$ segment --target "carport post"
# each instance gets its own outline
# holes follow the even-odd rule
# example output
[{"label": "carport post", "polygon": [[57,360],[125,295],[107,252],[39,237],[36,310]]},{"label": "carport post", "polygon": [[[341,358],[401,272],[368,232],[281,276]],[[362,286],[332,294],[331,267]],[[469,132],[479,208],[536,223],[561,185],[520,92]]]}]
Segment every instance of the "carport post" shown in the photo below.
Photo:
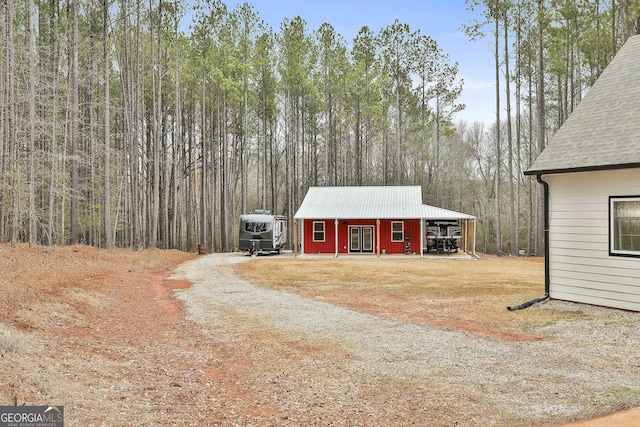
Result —
[{"label": "carport post", "polygon": [[472,239],[472,244],[471,248],[472,252],[472,256],[475,256],[476,254],[475,250],[476,242],[476,219],[473,219],[471,223],[473,240]]},{"label": "carport post", "polygon": [[461,231],[462,243],[463,249],[465,253],[468,253],[468,219],[461,220],[462,233]]}]

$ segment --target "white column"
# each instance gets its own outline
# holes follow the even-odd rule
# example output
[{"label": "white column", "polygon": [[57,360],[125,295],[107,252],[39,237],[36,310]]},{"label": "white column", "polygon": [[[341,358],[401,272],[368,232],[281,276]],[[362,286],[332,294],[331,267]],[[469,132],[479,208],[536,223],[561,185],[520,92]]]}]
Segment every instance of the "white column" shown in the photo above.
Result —
[{"label": "white column", "polygon": [[380,231],[380,219],[376,219],[376,234],[375,238],[377,250],[377,256],[379,257],[381,256]]},{"label": "white column", "polygon": [[[305,222],[304,218],[299,220],[299,224],[298,231],[300,246],[300,255],[304,254],[305,250],[304,227],[304,222]],[[296,242],[296,245],[298,245],[298,242]]]},{"label": "white column", "polygon": [[293,221],[293,251],[294,257],[298,257],[298,222],[295,218]]},{"label": "white column", "polygon": [[334,220],[335,228],[335,257],[338,257],[338,253],[339,249],[338,244],[338,230],[339,220],[337,219]]},{"label": "white column", "polygon": [[424,256],[423,246],[424,242],[423,243],[424,235],[424,221],[426,221],[422,218],[420,218],[420,237],[419,241],[420,247],[420,255],[422,259]]}]

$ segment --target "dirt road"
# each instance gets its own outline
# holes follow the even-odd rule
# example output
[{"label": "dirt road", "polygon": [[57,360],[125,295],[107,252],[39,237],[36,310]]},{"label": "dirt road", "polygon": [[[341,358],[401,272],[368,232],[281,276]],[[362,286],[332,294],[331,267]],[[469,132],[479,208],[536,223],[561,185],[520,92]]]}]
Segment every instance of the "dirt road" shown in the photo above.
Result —
[{"label": "dirt road", "polygon": [[232,263],[260,261],[237,254],[204,256],[181,266],[173,278],[193,282],[193,287],[177,291],[177,298],[184,303],[186,319],[198,325],[200,332],[231,351],[211,356],[225,358],[228,370],[233,373],[235,404],[244,409],[235,414],[235,422],[241,425],[448,425],[476,426],[497,425],[521,426],[550,425],[611,412],[623,405],[640,405],[640,332],[637,327],[637,314],[589,307],[591,319],[544,326],[548,339],[530,342],[509,342],[373,316],[291,294],[258,287],[235,277],[229,267]]}]

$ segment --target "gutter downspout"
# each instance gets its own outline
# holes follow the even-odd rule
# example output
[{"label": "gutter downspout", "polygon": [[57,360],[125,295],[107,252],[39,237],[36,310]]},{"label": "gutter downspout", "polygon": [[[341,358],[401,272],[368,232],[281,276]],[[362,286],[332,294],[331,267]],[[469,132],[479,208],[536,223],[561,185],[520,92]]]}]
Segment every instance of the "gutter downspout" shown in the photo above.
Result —
[{"label": "gutter downspout", "polygon": [[506,308],[510,311],[520,310],[531,306],[540,302],[547,301],[550,297],[550,276],[549,253],[549,196],[549,186],[547,182],[543,180],[541,174],[537,174],[536,178],[539,183],[543,185],[544,191],[544,237],[545,243],[544,264],[545,286],[545,293],[543,296],[524,303],[514,307],[510,306]]}]

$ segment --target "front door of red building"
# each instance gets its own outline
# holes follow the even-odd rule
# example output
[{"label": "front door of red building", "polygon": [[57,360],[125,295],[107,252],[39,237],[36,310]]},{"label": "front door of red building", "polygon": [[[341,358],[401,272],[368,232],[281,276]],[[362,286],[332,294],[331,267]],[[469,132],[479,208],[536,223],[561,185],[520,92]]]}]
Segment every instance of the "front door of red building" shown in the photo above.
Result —
[{"label": "front door of red building", "polygon": [[349,235],[350,239],[349,248],[349,253],[374,253],[374,237],[373,239],[374,231],[374,226],[349,226]]}]

